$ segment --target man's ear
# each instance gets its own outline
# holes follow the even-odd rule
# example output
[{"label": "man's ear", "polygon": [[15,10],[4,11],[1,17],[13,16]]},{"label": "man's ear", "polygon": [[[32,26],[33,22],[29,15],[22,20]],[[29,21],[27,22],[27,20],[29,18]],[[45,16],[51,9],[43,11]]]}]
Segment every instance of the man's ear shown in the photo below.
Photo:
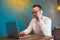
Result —
[{"label": "man's ear", "polygon": [[41,10],[41,13],[43,13],[43,10]]}]

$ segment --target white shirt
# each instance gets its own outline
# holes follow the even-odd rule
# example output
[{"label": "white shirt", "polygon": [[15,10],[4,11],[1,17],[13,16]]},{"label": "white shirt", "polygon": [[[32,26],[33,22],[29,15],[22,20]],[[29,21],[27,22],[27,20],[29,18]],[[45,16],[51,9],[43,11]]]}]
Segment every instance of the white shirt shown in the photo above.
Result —
[{"label": "white shirt", "polygon": [[32,19],[28,27],[26,27],[28,28],[23,31],[26,32],[27,35],[29,33],[33,30],[35,34],[37,34],[47,36],[52,36],[51,31],[51,24],[52,20],[48,17],[43,16],[42,19],[36,22],[34,17],[33,19]]}]

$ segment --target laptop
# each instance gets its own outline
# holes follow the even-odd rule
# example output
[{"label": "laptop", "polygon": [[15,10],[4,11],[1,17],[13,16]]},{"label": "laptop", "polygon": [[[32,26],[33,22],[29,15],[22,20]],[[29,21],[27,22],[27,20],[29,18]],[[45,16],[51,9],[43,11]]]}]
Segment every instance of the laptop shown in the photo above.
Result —
[{"label": "laptop", "polygon": [[8,22],[7,21],[6,26],[8,37],[15,38],[19,38],[28,37],[23,35],[22,36],[19,34],[18,33],[18,26],[16,22]]}]

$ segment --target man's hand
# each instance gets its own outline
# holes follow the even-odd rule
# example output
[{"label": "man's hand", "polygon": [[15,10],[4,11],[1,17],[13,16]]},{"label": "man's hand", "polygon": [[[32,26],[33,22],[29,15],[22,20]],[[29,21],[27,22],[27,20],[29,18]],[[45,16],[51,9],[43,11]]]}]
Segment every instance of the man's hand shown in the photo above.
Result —
[{"label": "man's hand", "polygon": [[42,15],[41,11],[38,11],[37,14],[39,20],[41,20],[42,16]]},{"label": "man's hand", "polygon": [[27,34],[25,32],[21,32],[19,33],[21,37]]},{"label": "man's hand", "polygon": [[18,34],[22,35],[26,35],[26,33],[25,32],[21,32]]}]

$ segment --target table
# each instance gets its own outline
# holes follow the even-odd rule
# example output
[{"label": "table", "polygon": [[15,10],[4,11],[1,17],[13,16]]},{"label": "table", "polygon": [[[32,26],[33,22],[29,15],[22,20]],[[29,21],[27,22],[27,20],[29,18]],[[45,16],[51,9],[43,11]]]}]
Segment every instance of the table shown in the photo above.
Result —
[{"label": "table", "polygon": [[4,37],[0,37],[0,40],[40,40],[44,37],[43,36],[35,35],[28,35],[29,37],[22,38],[16,39],[18,38],[10,38]]}]

